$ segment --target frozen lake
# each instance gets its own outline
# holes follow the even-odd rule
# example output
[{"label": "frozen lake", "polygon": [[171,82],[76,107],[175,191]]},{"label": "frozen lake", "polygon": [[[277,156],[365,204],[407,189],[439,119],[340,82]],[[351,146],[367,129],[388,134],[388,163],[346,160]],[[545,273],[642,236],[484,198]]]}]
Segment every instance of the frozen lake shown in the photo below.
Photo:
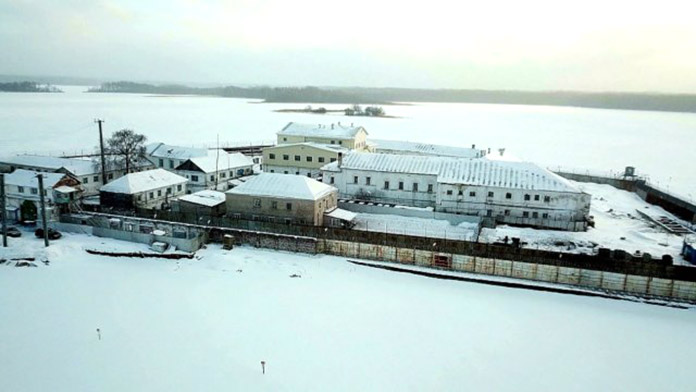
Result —
[{"label": "frozen lake", "polygon": [[[696,183],[693,179],[694,166],[693,148],[688,142],[696,132],[696,114],[512,105],[427,103],[384,107],[388,114],[402,117],[397,119],[351,118],[335,115],[320,115],[272,112],[280,108],[301,108],[304,104],[258,104],[246,99],[190,96],[152,96],[133,94],[86,94],[84,86],[66,86],[62,94],[0,93],[0,156],[18,152],[71,152],[91,149],[98,144],[97,128],[92,119],[99,117],[106,120],[106,133],[127,127],[147,135],[149,140],[184,145],[214,145],[218,134],[222,143],[244,143],[273,140],[275,133],[289,121],[325,123],[342,121],[359,123],[365,127],[373,138],[402,139],[468,147],[475,143],[478,148],[505,148],[514,155],[552,168],[562,167],[605,172],[621,172],[624,166],[632,165],[659,186],[692,198],[696,198]],[[323,105],[329,108],[343,109],[346,105]]]}]

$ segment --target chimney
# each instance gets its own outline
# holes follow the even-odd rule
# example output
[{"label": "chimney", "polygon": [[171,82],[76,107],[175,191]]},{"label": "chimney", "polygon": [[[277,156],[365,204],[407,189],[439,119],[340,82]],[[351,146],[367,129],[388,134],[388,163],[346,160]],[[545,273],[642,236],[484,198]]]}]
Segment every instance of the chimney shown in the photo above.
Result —
[{"label": "chimney", "polygon": [[351,127],[354,127],[353,123],[351,123]]},{"label": "chimney", "polygon": [[334,129],[334,125],[332,122],[331,127],[332,131]]},{"label": "chimney", "polygon": [[339,120],[338,125],[339,126],[341,126],[341,122]]},{"label": "chimney", "polygon": [[341,168],[343,159],[343,153],[341,152],[338,153],[337,163],[337,167],[340,168]]},{"label": "chimney", "polygon": [[475,149],[475,144],[472,144],[472,147],[470,148]]},{"label": "chimney", "polygon": [[491,149],[490,146],[487,150],[487,154],[490,154],[491,153]]}]

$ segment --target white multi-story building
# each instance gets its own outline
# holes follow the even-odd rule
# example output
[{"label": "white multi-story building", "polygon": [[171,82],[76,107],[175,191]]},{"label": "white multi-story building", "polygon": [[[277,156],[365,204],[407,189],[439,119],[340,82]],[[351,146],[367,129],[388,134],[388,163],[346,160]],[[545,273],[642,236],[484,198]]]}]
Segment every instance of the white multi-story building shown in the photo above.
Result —
[{"label": "white multi-story building", "polygon": [[252,174],[254,165],[253,159],[240,153],[227,153],[221,150],[217,153],[213,150],[206,156],[187,159],[173,171],[189,180],[189,193],[197,192],[203,190],[209,189],[222,191],[229,190],[228,181]]},{"label": "white multi-story building", "polygon": [[585,230],[587,226],[591,195],[584,193],[568,181],[532,163],[440,157],[363,153],[354,152],[339,156],[336,162],[328,164],[322,168],[323,181],[338,188],[341,197],[346,198],[370,200],[419,207],[433,207],[436,211],[479,216],[502,223],[576,231]]},{"label": "white multi-story building", "polygon": [[189,159],[203,157],[207,156],[209,152],[207,148],[195,148],[170,145],[163,143],[151,143],[146,146],[146,157],[158,168],[162,168],[166,170],[174,171],[179,166]]},{"label": "white multi-story building", "polygon": [[363,150],[369,148],[366,139],[368,132],[361,126],[348,125],[339,123],[326,125],[322,124],[309,124],[289,122],[281,131],[277,132],[277,144],[289,144],[311,142],[320,144],[337,145],[352,150]]}]

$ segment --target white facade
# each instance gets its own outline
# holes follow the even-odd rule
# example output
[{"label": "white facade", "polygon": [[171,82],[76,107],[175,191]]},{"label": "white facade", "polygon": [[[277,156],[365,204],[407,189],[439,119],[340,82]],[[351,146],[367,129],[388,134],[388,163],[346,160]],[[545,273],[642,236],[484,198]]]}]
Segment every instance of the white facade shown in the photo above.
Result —
[{"label": "white facade", "polygon": [[240,153],[227,153],[221,150],[218,156],[214,151],[204,157],[191,158],[176,167],[175,173],[189,180],[188,187],[188,192],[192,193],[208,189],[213,190],[224,191],[229,188],[228,181],[237,178],[253,174],[254,163],[252,158],[246,156]]},{"label": "white facade", "polygon": [[591,196],[580,191],[566,180],[546,170],[527,162],[507,162],[471,159],[379,154],[362,154],[350,153],[335,163],[323,167],[323,181],[338,188],[341,197],[420,207],[434,207],[436,211],[485,217],[496,222],[576,231],[585,229],[590,204]]},{"label": "white facade", "polygon": [[187,179],[175,174],[162,169],[157,169],[153,170],[129,174],[104,186],[100,189],[101,201],[103,205],[113,207],[123,207],[127,208],[132,206],[151,209],[157,209],[165,207],[170,204],[172,199],[185,195],[187,192]]}]

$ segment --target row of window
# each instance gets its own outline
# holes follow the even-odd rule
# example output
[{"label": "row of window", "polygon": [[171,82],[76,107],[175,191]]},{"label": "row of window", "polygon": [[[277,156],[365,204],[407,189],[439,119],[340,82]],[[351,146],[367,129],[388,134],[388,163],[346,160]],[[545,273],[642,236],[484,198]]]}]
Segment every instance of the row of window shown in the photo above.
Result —
[{"label": "row of window", "polygon": [[[253,203],[253,207],[256,208],[261,208],[262,206],[262,200],[257,198],[258,199],[254,199]],[[278,208],[278,202],[276,201],[271,201],[271,209],[277,210]],[[286,203],[285,204],[285,209],[289,211],[292,210],[292,203],[288,202]]]},{"label": "row of window", "polygon": [[[100,182],[100,176],[96,175],[92,177],[92,182],[96,183]],[[82,179],[82,183],[84,184],[88,184],[89,182],[89,177],[85,177]],[[108,173],[107,175],[107,179],[111,181],[114,177],[113,173]]]},{"label": "row of window", "polygon": [[[34,195],[38,195],[38,188],[32,188],[29,188],[30,192],[30,194]],[[25,193],[25,188],[22,186],[18,186],[18,193]],[[47,196],[47,190],[44,189],[44,196]]]},{"label": "row of window", "polygon": [[[282,157],[283,160],[288,161],[290,160],[290,155],[286,154],[283,154]],[[305,156],[306,163],[307,162],[313,162],[313,157],[308,155],[309,156]],[[269,160],[274,160],[276,159],[276,155],[274,153],[270,153],[269,156]],[[321,157],[317,157],[317,161],[320,163],[325,163],[325,158],[320,156]],[[294,155],[294,160],[297,161],[302,161],[302,157],[299,155]],[[336,158],[330,158],[330,162],[332,162],[336,161]]]},{"label": "row of window", "polygon": [[[154,199],[155,197],[155,192],[153,191],[148,193],[148,200]],[[172,186],[167,188],[166,189],[166,193],[167,195],[171,195],[173,190]],[[157,198],[162,197],[162,190],[160,189],[156,191]],[[177,192],[181,192],[183,188],[184,187],[180,184],[176,186],[177,190]],[[137,197],[138,202],[143,200],[143,196],[144,195],[140,194]]]}]

